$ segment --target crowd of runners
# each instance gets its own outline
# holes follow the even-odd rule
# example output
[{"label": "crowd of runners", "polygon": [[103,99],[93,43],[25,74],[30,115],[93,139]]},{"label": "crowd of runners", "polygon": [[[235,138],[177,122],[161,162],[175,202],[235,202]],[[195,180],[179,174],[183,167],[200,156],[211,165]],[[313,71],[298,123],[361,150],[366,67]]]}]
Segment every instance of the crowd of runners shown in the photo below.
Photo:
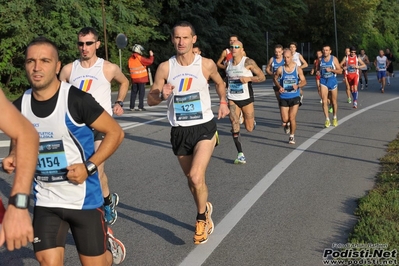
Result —
[{"label": "crowd of runners", "polygon": [[[122,242],[115,237],[110,227],[117,219],[118,194],[110,192],[104,168],[104,161],[114,153],[122,141],[125,133],[111,115],[123,115],[123,103],[128,90],[129,82],[118,66],[98,57],[96,52],[100,45],[97,31],[89,26],[78,31],[77,42],[80,58],[62,68],[59,60],[57,44],[44,37],[38,37],[27,46],[25,62],[26,74],[31,88],[15,101],[13,107],[0,93],[0,110],[10,116],[0,116],[0,127],[12,140],[9,154],[3,161],[2,168],[9,173],[15,172],[15,179],[9,200],[9,207],[7,212],[0,206],[0,225],[4,215],[4,221],[0,233],[0,244],[6,242],[9,251],[32,242],[37,260],[43,265],[62,265],[67,231],[71,230],[82,265],[104,265],[119,264],[125,259],[126,251]],[[194,27],[188,22],[183,21],[173,26],[171,38],[176,54],[158,66],[153,84],[147,97],[147,105],[154,106],[166,101],[167,117],[171,126],[171,146],[185,176],[196,207],[197,214],[193,239],[194,244],[205,244],[215,228],[212,219],[213,205],[209,202],[205,174],[214,149],[219,143],[217,124],[212,110],[208,80],[213,80],[219,99],[218,119],[229,117],[231,124],[231,135],[237,154],[233,164],[246,164],[240,131],[242,123],[248,132],[252,132],[256,127],[253,84],[265,81],[266,77],[255,61],[246,55],[244,42],[236,34],[230,37],[228,47],[223,50],[217,63],[210,59],[201,56],[200,47],[193,47],[197,40]],[[310,75],[315,75],[317,88],[325,118],[324,127],[338,126],[337,111],[338,75],[343,74],[348,103],[353,103],[353,108],[358,108],[358,86],[362,90],[368,88],[368,71],[373,62],[382,94],[393,76],[393,58],[392,52],[380,50],[374,61],[370,60],[363,49],[358,52],[355,47],[348,47],[341,61],[333,55],[329,44],[317,51]],[[297,52],[297,43],[291,42],[287,48],[277,44],[264,72],[272,77],[275,97],[280,110],[282,127],[290,144],[295,144],[296,120],[297,113],[304,100],[303,88],[307,83],[304,71],[308,64],[301,54]],[[34,188],[34,205],[33,225],[29,222],[28,205],[32,181]],[[119,85],[117,100],[111,104],[111,81]],[[14,120],[14,129],[8,126],[8,118]],[[23,160],[27,162],[22,169],[16,162]],[[20,139],[29,139],[29,145]],[[224,72],[221,76],[218,67]]]}]

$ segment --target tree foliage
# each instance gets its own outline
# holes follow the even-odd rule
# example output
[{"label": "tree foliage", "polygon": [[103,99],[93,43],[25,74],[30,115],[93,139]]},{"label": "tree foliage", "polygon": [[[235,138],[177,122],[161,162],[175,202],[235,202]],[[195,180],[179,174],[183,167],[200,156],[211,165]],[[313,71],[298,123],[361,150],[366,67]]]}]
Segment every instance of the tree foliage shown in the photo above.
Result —
[{"label": "tree foliage", "polygon": [[[198,43],[202,50],[204,56],[217,60],[222,50],[228,46],[228,39],[231,34],[237,34],[243,42],[247,55],[254,59],[260,66],[268,61],[267,54],[273,55],[273,46],[278,43],[286,46],[292,41],[311,44],[312,52],[324,44],[330,44],[335,51],[335,30],[333,6],[335,2],[338,50],[333,52],[343,55],[343,49],[348,46],[364,48],[371,58],[381,49],[390,48],[395,54],[399,48],[397,40],[399,33],[398,23],[399,1],[395,0],[246,0],[239,1],[227,0],[120,0],[116,1],[110,0],[0,0],[0,77],[0,86],[18,94],[28,86],[24,71],[24,54],[27,44],[37,36],[44,35],[56,42],[60,49],[60,58],[63,64],[67,64],[79,56],[76,45],[77,33],[82,27],[91,26],[98,30],[102,44],[97,54],[105,58],[107,54],[110,61],[119,64],[119,52],[115,42],[116,35],[123,32],[128,38],[128,46],[121,50],[123,72],[128,73],[126,65],[131,52],[130,48],[136,43],[143,45],[147,51],[151,49],[155,54],[154,70],[159,63],[169,58],[174,52],[170,39],[171,30],[176,21],[187,20],[194,25],[198,38]],[[269,46],[266,45],[266,31],[269,37]],[[105,29],[102,17],[103,11],[105,15]],[[105,41],[107,41],[107,53],[105,51]]]}]

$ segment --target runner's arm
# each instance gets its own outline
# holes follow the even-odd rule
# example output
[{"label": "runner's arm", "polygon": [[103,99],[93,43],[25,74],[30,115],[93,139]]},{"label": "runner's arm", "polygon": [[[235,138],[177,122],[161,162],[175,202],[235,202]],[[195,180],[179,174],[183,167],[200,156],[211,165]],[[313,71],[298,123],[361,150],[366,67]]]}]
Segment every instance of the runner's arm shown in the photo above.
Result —
[{"label": "runner's arm", "polygon": [[72,68],[72,63],[65,65],[62,69],[59,75],[59,80],[62,81],[70,83],[69,82],[69,78],[71,74]]},{"label": "runner's arm", "polygon": [[225,61],[226,56],[226,52],[224,49],[220,56],[216,64],[217,66],[218,67],[222,69],[226,69],[226,67],[223,63],[224,59]]},{"label": "runner's arm", "polygon": [[127,94],[129,87],[129,81],[118,66],[114,64],[112,64],[113,72],[113,80],[115,80],[119,85],[117,100],[118,101],[123,101],[125,98]]},{"label": "runner's arm", "polygon": [[278,80],[281,75],[282,71],[282,66],[280,66],[275,73],[273,79],[273,83],[274,81],[275,86],[281,89],[281,85],[279,81],[280,80]]},{"label": "runner's arm", "polygon": [[365,56],[364,60],[365,58],[364,63],[367,65],[371,64],[370,63],[369,59],[367,55],[365,55]]},{"label": "runner's arm", "polygon": [[[105,134],[105,136],[96,152],[89,158],[86,160],[91,162],[98,167],[101,164],[114,153],[120,144],[123,140],[124,136],[124,132],[120,126],[115,119],[110,116],[107,111],[103,111],[89,126],[94,129]],[[84,162],[80,163],[76,163],[68,166],[67,169],[68,170],[67,177],[69,181],[78,184],[82,184],[86,180],[88,176],[87,169]]]},{"label": "runner's arm", "polygon": [[[6,98],[0,88],[0,129],[9,136],[14,144],[9,156],[3,160],[3,169],[7,163],[10,164],[11,170],[15,170],[14,180],[11,190],[10,196],[20,193],[30,195],[33,178],[37,162],[39,139],[37,131],[32,125]],[[8,250],[18,249],[33,241],[33,229],[31,220],[28,209],[19,209],[12,205],[9,205],[4,216],[3,224],[0,228],[0,247],[6,240]]]},{"label": "runner's arm", "polygon": [[147,103],[150,107],[151,106],[157,105],[167,98],[164,96],[166,95],[162,94],[163,98],[164,99],[160,98],[160,93],[163,92],[163,88],[166,82],[169,71],[169,65],[168,61],[165,61],[158,66],[156,73],[155,72],[154,82],[147,96]]},{"label": "runner's arm", "polygon": [[336,67],[336,69],[332,69],[331,71],[336,74],[342,74],[342,71],[344,70],[342,70],[337,58],[335,56],[334,59],[334,64]]},{"label": "runner's arm", "polygon": [[226,85],[225,83],[218,72],[216,64],[211,59],[203,58],[203,68],[205,68],[205,71],[203,70],[205,77],[207,76],[206,72],[209,73],[209,78],[213,80],[215,84],[216,91],[219,97],[219,102],[218,119],[226,117],[230,112],[229,108],[228,107],[226,95]]},{"label": "runner's arm", "polygon": [[341,61],[339,64],[342,68],[345,68],[346,64],[346,55]]},{"label": "runner's arm", "polygon": [[358,63],[359,63],[357,67],[358,69],[366,67],[366,65],[362,59],[358,58]]},{"label": "runner's arm", "polygon": [[272,70],[273,57],[271,58],[270,59],[267,66],[266,67],[266,73],[271,76],[273,76],[273,68]]},{"label": "runner's arm", "polygon": [[307,82],[302,69],[300,68],[296,69],[298,70],[298,76],[300,80],[299,84],[298,82],[298,87],[302,89],[307,83]]},{"label": "runner's arm", "polygon": [[301,54],[300,53],[299,58],[302,64],[300,67],[302,69],[306,68],[307,66],[308,68],[308,64]]},{"label": "runner's arm", "polygon": [[251,72],[255,74],[257,76],[250,77],[250,81],[253,82],[262,82],[266,80],[266,78],[262,70],[261,70],[253,59],[247,58],[245,62],[245,65],[247,68],[248,66],[251,71]]}]

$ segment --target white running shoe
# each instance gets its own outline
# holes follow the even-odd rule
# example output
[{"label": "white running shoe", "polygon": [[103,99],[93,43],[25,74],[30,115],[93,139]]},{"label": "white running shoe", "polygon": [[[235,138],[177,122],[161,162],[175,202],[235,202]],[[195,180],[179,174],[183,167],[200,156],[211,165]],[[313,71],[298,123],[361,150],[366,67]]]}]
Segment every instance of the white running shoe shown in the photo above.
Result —
[{"label": "white running shoe", "polygon": [[111,228],[109,226],[108,228],[107,234],[108,238],[109,250],[111,251],[113,258],[113,263],[117,265],[123,262],[125,258],[126,254],[126,250],[124,244],[119,240],[113,236],[113,232]]},{"label": "white running shoe", "polygon": [[246,159],[243,153],[239,153],[237,157],[237,159],[235,159],[234,164],[244,164],[246,163]]}]

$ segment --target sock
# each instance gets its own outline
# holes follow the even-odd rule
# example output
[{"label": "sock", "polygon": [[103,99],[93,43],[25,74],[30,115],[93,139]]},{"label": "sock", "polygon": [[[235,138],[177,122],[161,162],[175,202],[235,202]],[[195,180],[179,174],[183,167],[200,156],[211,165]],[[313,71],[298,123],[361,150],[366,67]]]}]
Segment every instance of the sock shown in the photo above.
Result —
[{"label": "sock", "polygon": [[244,152],[242,150],[242,146],[240,140],[240,133],[238,132],[234,133],[232,133],[232,135],[236,148],[239,153],[240,153]]},{"label": "sock", "polygon": [[335,119],[337,119],[337,116],[332,117]]},{"label": "sock", "polygon": [[290,139],[291,137],[294,138],[294,135],[292,134],[290,134]]},{"label": "sock", "polygon": [[358,94],[357,90],[356,92],[352,92],[353,101],[357,101]]},{"label": "sock", "polygon": [[329,121],[330,120],[329,117],[325,117],[327,118],[325,119]]},{"label": "sock", "polygon": [[201,214],[199,212],[197,215],[196,220],[201,220],[206,221],[206,219],[205,212]]},{"label": "sock", "polygon": [[104,205],[110,205],[111,203],[111,194],[110,194],[106,197],[104,197]]}]

